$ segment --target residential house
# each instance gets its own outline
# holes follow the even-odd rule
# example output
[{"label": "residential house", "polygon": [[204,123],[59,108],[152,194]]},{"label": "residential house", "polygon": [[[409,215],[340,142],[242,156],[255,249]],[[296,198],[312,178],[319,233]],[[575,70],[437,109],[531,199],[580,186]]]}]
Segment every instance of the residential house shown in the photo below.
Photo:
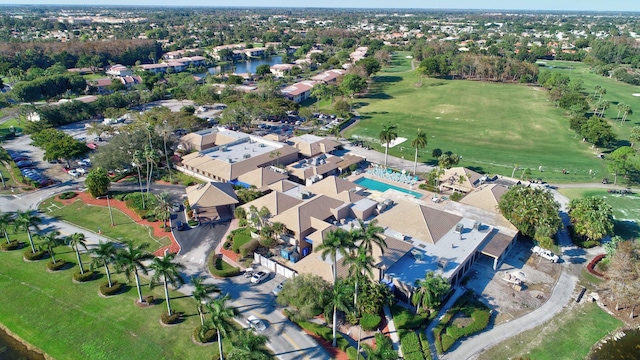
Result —
[{"label": "residential house", "polygon": [[328,70],[311,77],[311,80],[318,82],[322,82],[326,84],[334,84],[336,83],[338,78],[343,75],[346,74],[346,70],[342,69],[331,69],[333,70]]},{"label": "residential house", "polygon": [[119,77],[128,76],[132,75],[132,71],[127,67],[123,65],[119,64],[115,64],[107,68],[106,73],[108,75],[114,76],[115,77]]},{"label": "residential house", "polygon": [[300,66],[293,64],[276,64],[272,66],[271,65],[270,70],[273,75],[277,77],[283,77],[294,68]]},{"label": "residential house", "polygon": [[310,97],[312,89],[315,84],[315,81],[305,80],[286,87],[280,91],[288,99],[297,103],[300,103]]}]

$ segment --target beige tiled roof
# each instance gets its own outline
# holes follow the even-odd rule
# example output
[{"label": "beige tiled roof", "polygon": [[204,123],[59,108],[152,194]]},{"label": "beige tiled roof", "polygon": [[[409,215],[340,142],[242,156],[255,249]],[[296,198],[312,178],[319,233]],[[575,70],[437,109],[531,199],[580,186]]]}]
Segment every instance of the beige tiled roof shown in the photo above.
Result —
[{"label": "beige tiled roof", "polygon": [[294,137],[289,139],[293,146],[298,149],[300,153],[308,157],[312,157],[324,153],[329,153],[342,144],[327,138],[323,138],[311,135],[312,136]]},{"label": "beige tiled roof", "polygon": [[256,207],[257,209],[261,209],[263,206],[267,208],[272,216],[277,215],[303,202],[301,200],[277,191],[273,191],[273,192],[252,201],[241,206],[247,210],[252,205]]},{"label": "beige tiled roof", "polygon": [[293,231],[299,240],[301,237],[301,233],[311,228],[311,218],[323,220],[333,216],[331,211],[345,204],[341,201],[324,195],[319,195],[277,215],[272,218],[272,222],[282,222],[289,230]]},{"label": "beige tiled roof", "polygon": [[417,239],[434,244],[460,221],[463,217],[422,205],[402,201],[398,201],[394,206],[377,217],[379,224]]},{"label": "beige tiled roof", "polygon": [[[478,186],[478,182],[482,175],[476,172],[463,167],[455,167],[450,169],[446,169],[444,173],[440,178],[443,186],[454,188],[461,191],[467,192],[473,189]],[[464,177],[462,182],[460,182],[460,178],[462,176]]]},{"label": "beige tiled roof", "polygon": [[340,193],[354,189],[357,187],[357,184],[339,177],[333,176],[329,176],[313,184],[306,187],[306,189],[312,193],[317,194],[325,195],[334,197]]},{"label": "beige tiled roof", "polygon": [[187,197],[191,206],[210,207],[237,204],[238,200],[231,184],[227,183],[206,183],[191,186],[186,188]]},{"label": "beige tiled roof", "polygon": [[289,180],[282,180],[267,186],[271,189],[275,191],[284,192],[295,188],[299,186],[301,186],[300,185]]},{"label": "beige tiled roof", "polygon": [[501,197],[508,189],[504,186],[496,184],[486,184],[479,187],[465,196],[464,198],[460,200],[460,203],[483,209],[490,212],[499,213],[498,204]]},{"label": "beige tiled roof", "polygon": [[263,189],[269,185],[288,178],[285,174],[272,170],[268,168],[264,167],[265,168],[258,168],[242,175],[238,177],[238,180],[245,183],[256,186],[259,189]]}]

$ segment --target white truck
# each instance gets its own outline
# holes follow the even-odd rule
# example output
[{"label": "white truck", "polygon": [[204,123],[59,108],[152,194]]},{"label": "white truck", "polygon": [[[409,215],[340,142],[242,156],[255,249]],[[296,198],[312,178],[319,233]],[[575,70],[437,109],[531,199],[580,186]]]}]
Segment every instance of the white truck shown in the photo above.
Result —
[{"label": "white truck", "polygon": [[535,246],[532,250],[533,253],[538,255],[554,263],[558,262],[560,260],[559,256],[554,254],[552,251],[542,248],[538,246]]}]

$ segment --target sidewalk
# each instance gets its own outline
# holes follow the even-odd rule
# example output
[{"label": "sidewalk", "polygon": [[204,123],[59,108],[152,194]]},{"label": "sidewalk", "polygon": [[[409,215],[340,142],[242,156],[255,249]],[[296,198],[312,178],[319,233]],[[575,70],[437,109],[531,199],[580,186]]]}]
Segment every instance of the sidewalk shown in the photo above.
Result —
[{"label": "sidewalk", "polygon": [[239,228],[238,222],[239,223],[238,219],[234,218],[231,222],[227,230],[222,239],[218,244],[214,250],[214,254],[222,254],[223,260],[228,263],[234,266],[238,267],[242,269],[244,267],[235,260],[237,257],[233,256],[236,255],[229,250],[224,250],[223,246],[226,241],[227,237],[231,234],[232,231]]},{"label": "sidewalk", "polygon": [[453,294],[441,309],[434,320],[429,325],[426,330],[426,334],[430,349],[431,353],[432,359],[435,360],[439,359],[435,346],[435,339],[433,335],[433,330],[439,323],[444,316],[447,310],[449,310],[458,299],[461,296],[465,293],[466,289],[463,287],[456,287]]},{"label": "sidewalk", "polygon": [[393,347],[398,353],[398,357],[402,357],[402,352],[400,346],[400,341],[398,333],[395,327],[395,324],[393,320],[389,306],[385,305],[383,308],[384,313],[387,325],[385,329],[384,333],[389,335],[392,341]]}]

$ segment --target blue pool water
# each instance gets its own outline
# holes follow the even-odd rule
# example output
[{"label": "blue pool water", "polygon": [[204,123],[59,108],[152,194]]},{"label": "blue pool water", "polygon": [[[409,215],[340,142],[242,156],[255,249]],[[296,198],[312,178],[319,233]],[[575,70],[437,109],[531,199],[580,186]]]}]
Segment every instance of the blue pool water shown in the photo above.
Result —
[{"label": "blue pool water", "polygon": [[402,192],[406,193],[413,196],[418,199],[422,198],[424,195],[420,193],[402,188],[397,186],[392,185],[363,177],[353,182],[364,187],[368,189],[383,192],[389,189],[393,189]]}]

